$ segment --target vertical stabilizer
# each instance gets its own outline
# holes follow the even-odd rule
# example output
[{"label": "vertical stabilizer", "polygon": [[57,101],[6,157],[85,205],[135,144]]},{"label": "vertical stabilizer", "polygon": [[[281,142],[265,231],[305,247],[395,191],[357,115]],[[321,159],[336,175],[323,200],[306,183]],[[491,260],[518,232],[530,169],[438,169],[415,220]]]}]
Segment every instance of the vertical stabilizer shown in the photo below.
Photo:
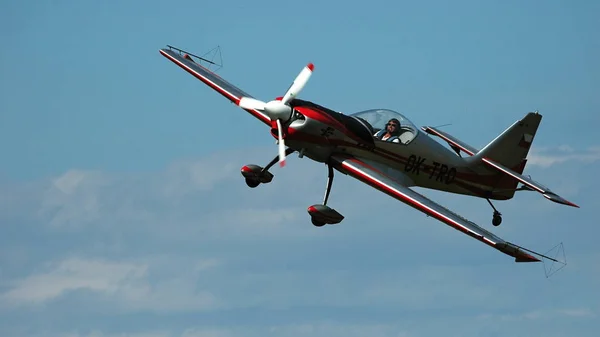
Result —
[{"label": "vertical stabilizer", "polygon": [[542,115],[537,112],[529,112],[525,117],[513,124],[483,148],[474,155],[479,159],[486,158],[498,163],[519,173],[523,172],[525,161],[542,118]]}]

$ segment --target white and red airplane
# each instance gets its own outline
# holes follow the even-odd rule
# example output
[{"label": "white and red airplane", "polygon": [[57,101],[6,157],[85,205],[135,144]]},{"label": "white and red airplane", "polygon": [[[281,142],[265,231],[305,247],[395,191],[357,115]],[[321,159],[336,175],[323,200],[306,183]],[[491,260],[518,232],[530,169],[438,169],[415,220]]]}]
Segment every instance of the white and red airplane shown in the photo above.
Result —
[{"label": "white and red airplane", "polygon": [[[434,127],[418,128],[402,114],[388,109],[372,109],[347,115],[297,97],[314,70],[314,64],[308,64],[299,74],[283,96],[267,102],[256,99],[200,64],[205,59],[171,46],[159,50],[162,55],[256,118],[270,128],[270,133],[278,140],[279,154],[267,166],[247,165],[240,170],[248,186],[253,188],[272,181],[273,176],[268,170],[278,162],[283,166],[287,155],[297,151],[299,155],[327,165],[329,177],[323,202],[308,207],[308,212],[315,227],[340,223],[345,217],[327,205],[335,170],[351,176],[436,219],[514,258],[516,262],[541,262],[534,255],[557,262],[562,262],[504,240],[485,229],[409,188],[415,186],[453,193],[479,197],[487,200],[493,209],[492,225],[498,226],[503,219],[490,200],[509,200],[520,190],[537,191],[551,201],[575,207],[580,207],[559,196],[547,187],[523,175],[528,153],[542,117],[538,112],[530,112],[510,126],[482,149],[476,149]],[[439,137],[449,144],[451,151],[428,135]]]}]

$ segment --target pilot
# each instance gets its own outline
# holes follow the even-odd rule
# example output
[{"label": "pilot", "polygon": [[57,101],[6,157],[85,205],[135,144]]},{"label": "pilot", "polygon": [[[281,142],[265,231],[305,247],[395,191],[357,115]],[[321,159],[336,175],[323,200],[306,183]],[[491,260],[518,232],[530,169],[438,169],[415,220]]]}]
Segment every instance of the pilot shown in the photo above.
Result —
[{"label": "pilot", "polygon": [[374,135],[375,138],[385,141],[393,142],[398,143],[400,142],[399,136],[401,132],[400,127],[400,123],[398,119],[393,118],[388,121],[386,128],[381,130]]}]

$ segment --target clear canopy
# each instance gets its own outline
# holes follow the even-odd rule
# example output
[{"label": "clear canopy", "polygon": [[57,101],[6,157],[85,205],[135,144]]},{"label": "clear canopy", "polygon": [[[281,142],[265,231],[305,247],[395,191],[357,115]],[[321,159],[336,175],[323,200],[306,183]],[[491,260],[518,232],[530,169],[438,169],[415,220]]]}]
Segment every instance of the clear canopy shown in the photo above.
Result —
[{"label": "clear canopy", "polygon": [[399,137],[400,143],[407,144],[418,134],[418,128],[408,119],[403,115],[395,111],[387,109],[371,109],[369,110],[362,111],[349,115],[351,116],[360,118],[369,123],[375,132],[374,136],[385,132],[387,123],[392,119],[397,119],[400,123]]}]

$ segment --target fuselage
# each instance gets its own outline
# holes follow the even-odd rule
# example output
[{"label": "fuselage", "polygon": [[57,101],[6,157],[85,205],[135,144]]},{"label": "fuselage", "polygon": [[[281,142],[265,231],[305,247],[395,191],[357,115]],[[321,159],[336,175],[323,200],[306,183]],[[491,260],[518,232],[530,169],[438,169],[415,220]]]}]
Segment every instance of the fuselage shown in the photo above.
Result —
[{"label": "fuselage", "polygon": [[[303,155],[316,161],[326,163],[332,154],[347,154],[369,161],[380,170],[409,186],[416,186],[455,193],[485,197],[493,197],[490,193],[490,184],[495,178],[491,175],[482,175],[477,172],[462,158],[436,141],[416,127],[402,115],[388,109],[376,109],[350,115],[346,115],[306,101],[296,100],[292,103],[296,113],[289,123],[285,140],[287,145]],[[394,143],[375,139],[374,134],[385,126],[367,121],[364,115],[381,113],[380,120],[386,123],[392,113],[401,116],[403,120],[402,127],[404,132],[409,134],[402,143]],[[272,133],[276,138],[277,132],[272,129]]]}]

